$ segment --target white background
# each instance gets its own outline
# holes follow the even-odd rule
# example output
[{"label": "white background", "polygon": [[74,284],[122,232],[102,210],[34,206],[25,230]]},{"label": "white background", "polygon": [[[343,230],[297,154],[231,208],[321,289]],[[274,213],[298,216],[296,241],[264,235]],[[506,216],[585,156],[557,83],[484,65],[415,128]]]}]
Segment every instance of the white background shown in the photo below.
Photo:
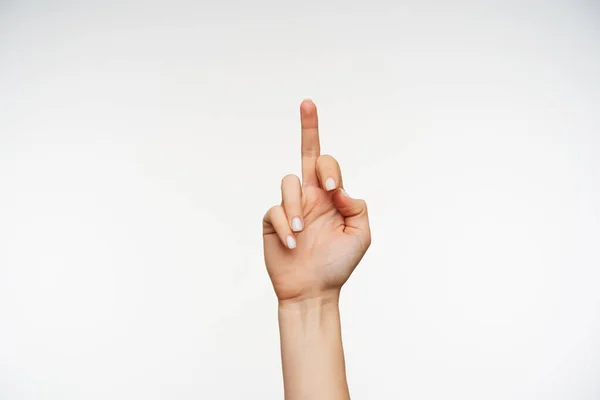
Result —
[{"label": "white background", "polygon": [[281,399],[282,394],[275,298],[263,265],[260,221],[265,211],[279,200],[280,177],[300,172],[298,107],[302,98],[313,97],[320,110],[322,149],[340,160],[348,193],[368,200],[374,243],[342,294],[342,321],[352,399],[599,399],[600,390],[600,7],[593,1],[472,3],[443,1],[348,2],[132,1],[27,2],[4,0],[0,2],[0,400],[64,399]]}]

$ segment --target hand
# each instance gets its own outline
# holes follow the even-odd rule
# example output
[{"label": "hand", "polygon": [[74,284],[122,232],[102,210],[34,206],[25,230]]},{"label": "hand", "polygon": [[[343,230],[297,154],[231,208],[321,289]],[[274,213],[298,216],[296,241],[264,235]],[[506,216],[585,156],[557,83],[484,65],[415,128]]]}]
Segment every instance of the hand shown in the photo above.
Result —
[{"label": "hand", "polygon": [[266,266],[277,296],[280,302],[319,298],[329,294],[339,294],[340,290],[362,258],[371,243],[371,236],[365,200],[352,199],[344,192],[340,168],[337,162],[332,156],[320,154],[317,111],[313,102],[305,99],[300,106],[302,137],[302,186],[298,177],[294,175],[286,175],[281,181],[282,203],[271,208],[264,217],[263,224],[264,251]]}]

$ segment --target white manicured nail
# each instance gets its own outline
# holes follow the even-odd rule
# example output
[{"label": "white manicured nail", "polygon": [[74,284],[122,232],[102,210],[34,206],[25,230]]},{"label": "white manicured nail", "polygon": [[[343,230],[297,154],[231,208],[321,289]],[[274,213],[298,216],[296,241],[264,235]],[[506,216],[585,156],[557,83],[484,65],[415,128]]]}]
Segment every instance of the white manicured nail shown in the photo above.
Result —
[{"label": "white manicured nail", "polygon": [[286,238],[286,240],[288,248],[293,249],[296,247],[296,242],[293,236],[289,235]]},{"label": "white manicured nail", "polygon": [[350,197],[346,191],[342,188],[343,189],[340,189],[341,192],[344,196],[349,198]]},{"label": "white manicured nail", "polygon": [[292,230],[296,232],[301,231],[303,228],[303,223],[300,217],[294,217],[292,220]]},{"label": "white manicured nail", "polygon": [[336,186],[335,182],[333,178],[327,178],[325,184],[326,190],[328,191],[332,190],[336,188]]}]

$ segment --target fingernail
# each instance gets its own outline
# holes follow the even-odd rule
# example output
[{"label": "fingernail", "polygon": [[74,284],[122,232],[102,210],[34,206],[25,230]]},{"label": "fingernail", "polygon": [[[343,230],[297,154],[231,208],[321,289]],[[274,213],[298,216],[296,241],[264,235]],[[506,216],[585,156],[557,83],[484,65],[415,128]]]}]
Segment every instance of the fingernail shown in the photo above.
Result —
[{"label": "fingernail", "polygon": [[332,190],[336,188],[336,186],[335,182],[333,178],[327,178],[326,182],[325,183],[326,190],[328,191]]},{"label": "fingernail", "polygon": [[344,196],[349,198],[350,197],[346,191],[342,188],[340,190],[342,194],[343,196],[344,194]]},{"label": "fingernail", "polygon": [[294,217],[292,220],[292,230],[296,232],[301,231],[303,228],[303,223],[300,217]]},{"label": "fingernail", "polygon": [[286,238],[286,240],[288,248],[293,249],[296,247],[296,242],[293,236],[289,235]]}]

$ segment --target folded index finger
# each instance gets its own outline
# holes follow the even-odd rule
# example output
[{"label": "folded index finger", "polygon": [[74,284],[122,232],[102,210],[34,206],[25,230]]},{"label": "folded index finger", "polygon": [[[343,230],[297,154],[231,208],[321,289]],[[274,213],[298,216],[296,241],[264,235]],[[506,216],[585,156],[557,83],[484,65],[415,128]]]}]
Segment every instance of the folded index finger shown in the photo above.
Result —
[{"label": "folded index finger", "polygon": [[301,146],[302,160],[302,176],[303,186],[312,185],[319,185],[318,181],[316,169],[317,160],[320,154],[320,146],[318,126],[318,116],[315,104],[310,100],[304,100],[301,104],[300,108],[301,120],[302,142]]}]

